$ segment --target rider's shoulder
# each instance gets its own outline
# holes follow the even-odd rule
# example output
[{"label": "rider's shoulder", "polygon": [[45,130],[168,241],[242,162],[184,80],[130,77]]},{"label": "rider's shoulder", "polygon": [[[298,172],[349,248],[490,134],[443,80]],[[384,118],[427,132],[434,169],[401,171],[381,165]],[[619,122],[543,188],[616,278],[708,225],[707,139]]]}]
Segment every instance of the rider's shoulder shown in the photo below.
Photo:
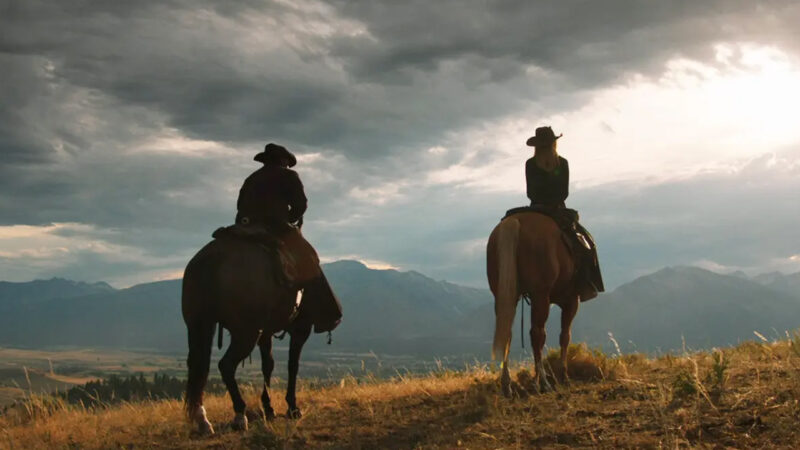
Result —
[{"label": "rider's shoulder", "polygon": [[281,168],[281,172],[287,175],[288,176],[295,178],[299,178],[299,176],[297,172],[289,168],[283,167]]},{"label": "rider's shoulder", "polygon": [[272,175],[276,174],[293,176],[297,176],[297,172],[289,168],[283,166],[271,164],[266,164],[254,172],[254,174],[260,173],[261,174],[268,174]]},{"label": "rider's shoulder", "polygon": [[280,174],[280,178],[282,181],[282,183],[294,185],[303,185],[297,172],[289,168],[281,167]]}]

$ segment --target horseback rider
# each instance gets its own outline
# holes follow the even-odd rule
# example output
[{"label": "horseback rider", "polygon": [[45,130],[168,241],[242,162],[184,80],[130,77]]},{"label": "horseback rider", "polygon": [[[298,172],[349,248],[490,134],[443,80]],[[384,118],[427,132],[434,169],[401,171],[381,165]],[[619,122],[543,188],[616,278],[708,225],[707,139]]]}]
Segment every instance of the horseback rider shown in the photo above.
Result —
[{"label": "horseback rider", "polygon": [[[568,160],[557,154],[557,142],[564,134],[556,135],[550,126],[544,126],[536,129],[535,135],[529,138],[525,144],[534,147],[534,156],[526,161],[527,196],[531,201],[531,208],[549,215],[558,223],[560,227],[576,238],[577,270],[576,278],[578,285],[578,291],[582,301],[596,297],[598,292],[603,292],[604,288],[598,262],[596,246],[589,232],[579,224],[577,211],[566,208],[565,201],[568,197],[569,173]],[[591,248],[585,251],[581,237]]]},{"label": "horseback rider", "polygon": [[295,156],[284,147],[276,144],[271,143],[266,145],[264,151],[255,155],[254,160],[265,164],[246,178],[240,190],[237,205],[236,223],[245,225],[254,224],[259,224],[269,228],[277,227],[281,230],[286,229],[287,224],[295,224],[298,228],[302,226],[303,216],[307,208],[307,198],[305,194],[303,185],[297,173],[289,168],[296,165],[297,161]]},{"label": "horseback rider", "polygon": [[296,165],[297,161],[296,157],[284,147],[270,142],[265,146],[264,151],[255,155],[254,160],[263,163],[262,167],[246,178],[240,190],[237,204],[236,227],[267,231],[261,235],[261,241],[277,239],[280,243],[279,247],[291,256],[287,258],[293,262],[289,269],[285,265],[281,268],[291,273],[285,275],[296,289],[303,289],[303,300],[301,304],[301,312],[308,307],[313,318],[314,331],[319,333],[333,330],[341,321],[341,307],[319,266],[319,259],[314,249],[305,239],[300,232],[307,207],[307,200],[302,183],[297,173],[289,168]]}]

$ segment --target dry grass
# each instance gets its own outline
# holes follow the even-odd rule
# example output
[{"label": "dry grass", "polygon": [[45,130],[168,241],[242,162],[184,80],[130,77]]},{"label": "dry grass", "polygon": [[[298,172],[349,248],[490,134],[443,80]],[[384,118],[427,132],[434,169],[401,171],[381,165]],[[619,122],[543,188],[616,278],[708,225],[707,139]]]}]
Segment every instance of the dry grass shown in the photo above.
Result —
[{"label": "dry grass", "polygon": [[[484,366],[463,372],[438,371],[422,378],[400,377],[389,381],[344,379],[334,387],[319,389],[303,388],[298,395],[305,416],[296,422],[281,418],[267,423],[252,423],[249,432],[233,432],[224,425],[233,416],[229,400],[223,396],[210,396],[205,403],[218,434],[212,437],[195,437],[183,417],[180,401],[166,401],[125,404],[96,411],[45,401],[34,395],[24,408],[0,419],[0,448],[176,448],[319,448],[454,448],[608,447],[738,447],[797,448],[800,444],[800,404],[800,335],[780,343],[747,343],[734,348],[677,357],[669,355],[652,360],[638,354],[612,358],[579,346],[570,349],[569,385],[558,372],[557,355],[548,355],[556,392],[511,399],[503,398],[496,385],[497,374]],[[273,392],[273,407],[284,412],[283,392]],[[247,392],[248,405],[254,407],[259,403],[255,391]],[[521,385],[529,373],[521,368],[514,373]]]}]

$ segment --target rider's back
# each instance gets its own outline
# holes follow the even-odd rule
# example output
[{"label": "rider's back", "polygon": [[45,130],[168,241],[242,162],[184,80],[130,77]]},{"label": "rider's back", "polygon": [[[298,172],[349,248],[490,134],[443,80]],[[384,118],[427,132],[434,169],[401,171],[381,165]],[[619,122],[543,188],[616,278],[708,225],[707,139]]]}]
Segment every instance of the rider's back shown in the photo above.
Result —
[{"label": "rider's back", "polygon": [[240,191],[237,203],[237,223],[241,223],[243,218],[252,223],[282,223],[293,222],[300,218],[305,211],[307,202],[299,176],[293,170],[277,165],[267,164],[254,172],[246,179]]},{"label": "rider's back", "polygon": [[553,166],[550,170],[546,170],[539,166],[536,161],[536,157],[532,157],[526,161],[526,172],[527,194],[532,204],[543,205],[555,207],[563,207],[569,192],[568,188],[569,184],[569,167],[568,162],[564,157],[557,156],[554,160]]}]

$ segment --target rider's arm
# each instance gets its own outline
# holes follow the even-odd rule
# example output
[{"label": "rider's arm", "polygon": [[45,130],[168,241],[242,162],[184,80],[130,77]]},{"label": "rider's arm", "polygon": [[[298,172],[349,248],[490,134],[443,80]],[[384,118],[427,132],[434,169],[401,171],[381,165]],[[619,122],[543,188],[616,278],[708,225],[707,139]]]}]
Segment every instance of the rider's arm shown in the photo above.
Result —
[{"label": "rider's arm", "polygon": [[290,186],[289,193],[289,203],[290,207],[289,216],[289,221],[293,223],[301,220],[307,208],[307,198],[305,194],[303,185],[297,173],[293,171],[289,171],[289,179],[287,184]]},{"label": "rider's arm", "polygon": [[559,179],[559,187],[558,192],[560,197],[560,201],[563,202],[566,200],[569,194],[569,168],[568,163],[566,159],[562,158],[560,162],[561,166],[560,169],[561,173]]},{"label": "rider's arm", "polygon": [[535,163],[532,157],[526,161],[525,171],[526,171],[527,197],[533,202],[536,191],[535,182],[535,173],[536,173],[534,165]]},{"label": "rider's arm", "polygon": [[237,218],[238,218],[243,209],[248,209],[252,208],[253,202],[252,200],[255,186],[259,171],[256,171],[245,179],[239,191],[239,194],[237,200]]}]

